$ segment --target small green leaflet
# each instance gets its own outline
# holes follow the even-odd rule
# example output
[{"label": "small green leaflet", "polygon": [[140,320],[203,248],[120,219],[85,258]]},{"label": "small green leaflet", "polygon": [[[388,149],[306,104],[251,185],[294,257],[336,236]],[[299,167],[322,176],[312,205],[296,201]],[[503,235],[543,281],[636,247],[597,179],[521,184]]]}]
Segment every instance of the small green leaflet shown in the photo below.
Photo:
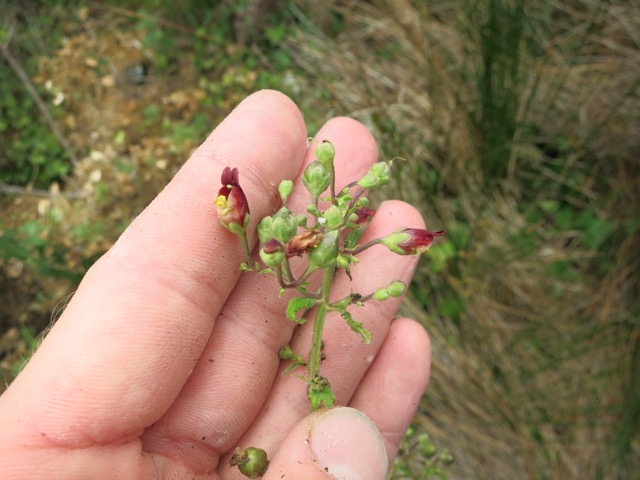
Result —
[{"label": "small green leaflet", "polygon": [[309,298],[303,297],[295,297],[290,299],[286,309],[286,315],[288,319],[295,323],[300,324],[305,323],[307,319],[298,317],[298,312],[309,309],[316,305],[317,300]]},{"label": "small green leaflet", "polygon": [[354,320],[350,313],[345,310],[341,315],[347,322],[349,326],[353,331],[361,336],[364,344],[368,345],[371,341],[371,333],[365,328],[361,322]]},{"label": "small green leaflet", "polygon": [[325,377],[318,376],[309,382],[308,395],[311,406],[311,411],[315,411],[322,408],[330,408],[335,404],[336,398],[331,389],[329,382]]}]

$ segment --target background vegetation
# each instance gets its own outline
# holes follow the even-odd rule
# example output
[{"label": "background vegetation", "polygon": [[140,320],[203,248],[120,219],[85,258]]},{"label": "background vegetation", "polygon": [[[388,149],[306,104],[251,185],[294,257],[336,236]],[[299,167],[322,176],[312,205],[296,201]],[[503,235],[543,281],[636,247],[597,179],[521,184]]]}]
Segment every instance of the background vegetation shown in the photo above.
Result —
[{"label": "background vegetation", "polygon": [[640,470],[640,234],[640,4],[626,0],[464,0],[196,1],[65,2],[43,1],[0,3],[0,53],[0,285],[0,363],[6,382],[10,382],[88,268],[177,171],[190,152],[236,103],[257,88],[276,88],[290,95],[305,112],[311,136],[328,117],[350,114],[370,127],[379,141],[382,159],[403,156],[396,182],[386,194],[416,203],[434,228],[445,227],[449,233],[422,263],[405,310],[426,325],[435,346],[433,379],[392,476],[396,478],[584,478],[623,479]]}]

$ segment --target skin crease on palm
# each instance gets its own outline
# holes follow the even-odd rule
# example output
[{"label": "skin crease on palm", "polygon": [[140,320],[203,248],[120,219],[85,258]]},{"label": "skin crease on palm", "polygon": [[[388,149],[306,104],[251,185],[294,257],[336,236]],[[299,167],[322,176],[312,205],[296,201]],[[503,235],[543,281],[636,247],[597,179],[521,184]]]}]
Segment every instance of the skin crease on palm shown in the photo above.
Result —
[{"label": "skin crease on palm", "polygon": [[[371,345],[364,345],[339,316],[328,316],[324,334],[326,359],[320,371],[330,380],[338,403],[361,411],[376,425],[380,438],[365,416],[344,408],[310,415],[305,382],[294,375],[279,376],[278,348],[290,342],[294,350],[304,355],[310,347],[311,321],[297,329],[283,314],[290,293],[278,298],[275,278],[238,270],[244,256],[238,238],[219,225],[213,201],[220,186],[220,174],[226,166],[237,167],[251,210],[251,233],[261,218],[278,208],[277,186],[282,179],[294,179],[296,187],[288,204],[293,213],[303,212],[309,200],[300,179],[304,166],[312,161],[316,142],[327,139],[334,143],[337,188],[361,177],[378,156],[374,138],[363,125],[349,118],[334,118],[325,124],[307,149],[307,132],[300,111],[286,96],[269,90],[250,95],[214,130],[157,198],[141,213],[111,249],[90,269],[68,306],[24,370],[0,398],[0,471],[4,480],[37,478],[246,479],[228,461],[236,446],[253,446],[265,449],[272,461],[263,479],[381,478],[414,414],[429,378],[430,346],[425,330],[411,319],[393,319],[401,299],[368,303],[352,313],[373,333]],[[352,270],[353,282],[341,273],[336,278],[331,298],[340,298],[352,290],[368,294],[396,279],[409,283],[418,258],[396,255],[379,245],[363,252]],[[394,200],[381,204],[362,243],[405,226],[424,228],[424,222],[413,207]],[[330,432],[330,442],[342,441],[361,460],[354,468],[328,468],[342,462],[331,457],[340,453],[321,449],[318,432]],[[256,235],[249,233],[249,240],[255,248]]]}]

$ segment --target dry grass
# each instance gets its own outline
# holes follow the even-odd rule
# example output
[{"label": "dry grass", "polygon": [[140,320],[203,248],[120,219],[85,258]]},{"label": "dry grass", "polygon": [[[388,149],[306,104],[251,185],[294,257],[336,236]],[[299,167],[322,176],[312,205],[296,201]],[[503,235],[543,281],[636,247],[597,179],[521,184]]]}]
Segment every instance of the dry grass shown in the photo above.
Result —
[{"label": "dry grass", "polygon": [[[475,121],[482,102],[475,84],[482,67],[482,52],[477,26],[484,19],[469,16],[471,2],[414,2],[406,1],[334,2],[332,7],[344,17],[348,29],[335,40],[324,34],[321,27],[290,42],[287,48],[315,79],[315,89],[331,93],[336,114],[351,114],[370,126],[380,140],[383,157],[407,157],[396,195],[420,205],[431,226],[468,232],[470,243],[460,246],[445,270],[434,276],[426,260],[416,284],[420,290],[431,293],[434,306],[453,292],[466,306],[457,322],[412,301],[406,309],[428,327],[434,342],[434,377],[417,420],[439,445],[452,451],[456,461],[449,469],[450,478],[625,478],[639,467],[640,440],[634,425],[628,430],[638,372],[638,301],[640,262],[636,255],[640,242],[631,227],[595,250],[579,240],[586,233],[577,223],[574,228],[556,229],[544,216],[532,222],[528,215],[535,206],[550,201],[593,212],[596,217],[619,227],[637,221],[640,179],[637,162],[640,116],[640,6],[631,2],[561,1],[549,7],[544,1],[526,3],[527,34],[518,45],[520,76],[505,80],[502,93],[517,96],[516,128],[509,142],[508,168],[504,181],[489,183],[482,167],[480,134]],[[550,274],[558,264],[568,264],[573,275]],[[301,10],[297,13],[305,22],[314,23]],[[562,152],[548,150],[562,141]]]}]

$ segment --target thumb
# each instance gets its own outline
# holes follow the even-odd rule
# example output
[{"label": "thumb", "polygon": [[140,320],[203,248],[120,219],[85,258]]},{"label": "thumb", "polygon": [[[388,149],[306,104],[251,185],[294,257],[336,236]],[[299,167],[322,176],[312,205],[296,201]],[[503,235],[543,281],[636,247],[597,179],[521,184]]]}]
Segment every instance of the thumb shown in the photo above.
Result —
[{"label": "thumb", "polygon": [[384,480],[387,472],[388,460],[383,439],[373,422],[360,411],[349,407],[340,407],[333,409],[313,413],[301,421],[290,433],[274,456],[263,479],[271,480],[304,478],[306,480]]}]

